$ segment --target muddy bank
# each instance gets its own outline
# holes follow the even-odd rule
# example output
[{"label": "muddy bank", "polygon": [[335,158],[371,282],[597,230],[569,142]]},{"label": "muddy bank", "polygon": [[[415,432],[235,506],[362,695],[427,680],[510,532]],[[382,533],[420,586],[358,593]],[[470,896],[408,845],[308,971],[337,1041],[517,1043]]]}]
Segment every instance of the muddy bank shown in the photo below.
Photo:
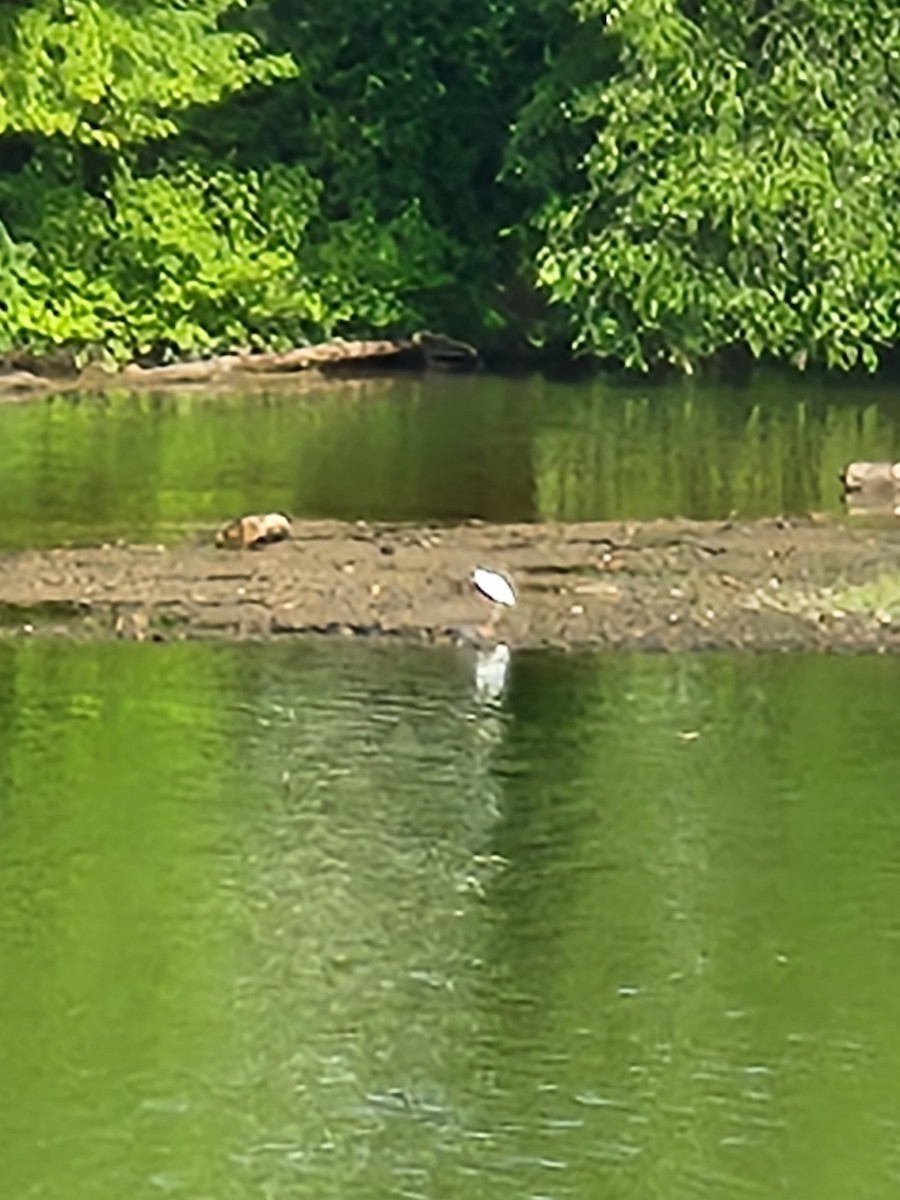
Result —
[{"label": "muddy bank", "polygon": [[423,642],[446,642],[485,619],[485,606],[464,583],[473,566],[480,563],[509,569],[519,585],[519,605],[499,623],[502,637],[517,647],[590,646],[678,650],[704,648],[900,650],[900,583],[900,531],[851,528],[811,520],[746,523],[663,521],[640,524],[604,523],[492,526],[473,524],[451,528],[296,522],[294,540],[255,551],[216,550],[207,531],[180,547],[122,546],[25,552],[0,558],[0,608],[5,636],[66,632],[76,636],[245,639],[317,634],[394,637]]}]

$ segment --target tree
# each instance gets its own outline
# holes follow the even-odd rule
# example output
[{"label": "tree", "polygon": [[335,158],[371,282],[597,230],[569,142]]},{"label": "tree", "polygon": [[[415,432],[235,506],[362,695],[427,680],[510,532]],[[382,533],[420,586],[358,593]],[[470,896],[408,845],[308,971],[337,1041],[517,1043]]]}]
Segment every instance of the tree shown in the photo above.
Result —
[{"label": "tree", "polygon": [[[574,8],[580,24],[523,114],[511,159],[512,168],[541,192],[531,223],[538,241],[537,281],[563,313],[574,345],[639,368],[666,361],[686,366],[731,345],[804,364],[876,367],[880,352],[897,342],[900,275],[900,74],[900,11],[884,0],[582,0]],[[577,49],[595,47],[592,72]],[[560,163],[560,145],[571,151]]]},{"label": "tree", "polygon": [[[147,0],[38,0],[4,9],[0,21],[0,346],[101,345],[119,355],[167,342],[183,349],[196,349],[242,332],[254,314],[268,320],[284,303],[294,274],[289,235],[278,252],[259,214],[285,179],[239,178],[225,166],[210,180],[200,180],[188,163],[170,163],[166,171],[145,176],[136,170],[138,148],[170,139],[187,110],[206,109],[236,90],[286,77],[297,69],[288,57],[265,53],[252,33],[223,28],[223,19],[238,6],[235,0],[199,0],[190,4]],[[314,189],[298,171],[294,177],[308,209]]]},{"label": "tree", "polygon": [[29,4],[7,4],[0,16],[0,134],[20,133],[47,138],[59,135],[74,142],[117,150],[144,140],[167,137],[177,131],[176,114],[193,105],[210,105],[253,82],[265,82],[293,72],[289,58],[263,54],[256,39],[247,32],[222,30],[221,19],[245,0],[196,0],[189,4],[166,0],[37,0]]},{"label": "tree", "polygon": [[406,0],[378,9],[356,0],[325,6],[305,0],[266,0],[251,7],[239,0],[31,0],[0,16],[0,308],[0,346],[102,348],[116,357],[178,354],[308,339],[339,333],[399,332],[434,324],[472,335],[498,319],[493,309],[498,280],[513,271],[513,255],[497,231],[515,222],[512,189],[495,185],[512,118],[540,64],[540,35],[528,8],[517,10],[509,0],[440,0],[437,8]]},{"label": "tree", "polygon": [[268,162],[302,163],[321,184],[321,213],[311,229],[314,275],[322,280],[330,298],[366,328],[433,321],[460,333],[480,333],[499,317],[492,309],[499,280],[514,270],[513,256],[499,231],[515,225],[521,212],[516,189],[498,181],[513,120],[543,67],[544,17],[536,0],[397,0],[377,6],[366,0],[346,0],[330,5],[311,0],[270,0],[253,11],[252,28],[277,53],[290,53],[299,68],[294,77],[273,88],[245,90],[222,108],[216,131],[188,123],[191,152],[218,160],[236,146],[238,161],[256,167]]}]

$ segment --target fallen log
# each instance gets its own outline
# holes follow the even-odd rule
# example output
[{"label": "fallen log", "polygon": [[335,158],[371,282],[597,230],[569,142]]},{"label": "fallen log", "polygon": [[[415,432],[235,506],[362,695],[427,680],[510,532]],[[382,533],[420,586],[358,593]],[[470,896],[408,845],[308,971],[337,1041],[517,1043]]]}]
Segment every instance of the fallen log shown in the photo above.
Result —
[{"label": "fallen log", "polygon": [[846,494],[878,488],[889,489],[900,489],[900,463],[885,461],[853,461],[845,467],[840,477]]},{"label": "fallen log", "polygon": [[263,545],[288,539],[291,535],[291,521],[281,513],[269,513],[267,514],[252,514],[230,521],[219,530],[216,536],[216,546],[234,549],[253,549]]},{"label": "fallen log", "polygon": [[48,357],[45,371],[41,360],[21,357],[0,359],[0,399],[43,389],[71,391],[117,387],[170,387],[224,383],[235,387],[242,377],[261,383],[298,377],[308,372],[311,379],[332,374],[360,375],[393,371],[473,371],[481,368],[481,360],[475,347],[438,333],[418,332],[405,339],[346,340],[338,338],[323,343],[276,352],[235,352],[202,359],[147,366],[134,362],[116,370],[94,363],[79,372],[73,363]]},{"label": "fallen log", "polygon": [[28,393],[39,390],[45,390],[52,385],[52,381],[46,378],[35,374],[27,370],[8,370],[0,372],[0,392],[13,393]]},{"label": "fallen log", "polygon": [[278,373],[300,371],[315,368],[337,367],[349,363],[360,365],[401,358],[407,353],[411,343],[386,340],[362,341],[347,341],[336,339],[332,341],[312,346],[295,348],[284,352],[257,353],[238,356],[240,370],[256,373]]},{"label": "fallen log", "polygon": [[241,365],[242,360],[240,355],[224,355],[206,360],[197,360],[150,367],[144,367],[134,363],[126,365],[119,373],[118,378],[127,382],[172,384],[206,382]]},{"label": "fallen log", "polygon": [[895,517],[900,517],[900,503],[886,502],[860,494],[851,494],[846,499],[846,510],[848,515],[854,517],[876,516]]},{"label": "fallen log", "polygon": [[349,368],[378,368],[391,367],[403,370],[475,370],[481,365],[476,348],[440,334],[417,332],[409,339],[392,339],[347,341],[338,338],[328,342],[281,352],[260,353],[239,356],[238,369],[252,372],[278,373],[317,369],[324,371],[339,371]]},{"label": "fallen log", "polygon": [[480,357],[476,349],[469,344],[457,341],[441,334],[434,334],[426,331],[414,333],[411,342],[423,355],[426,366],[433,369],[452,370],[469,370],[478,369],[481,365]]},{"label": "fallen log", "polygon": [[900,463],[888,461],[858,461],[847,464],[840,476],[844,491],[844,500],[849,515],[877,515],[900,516]]}]

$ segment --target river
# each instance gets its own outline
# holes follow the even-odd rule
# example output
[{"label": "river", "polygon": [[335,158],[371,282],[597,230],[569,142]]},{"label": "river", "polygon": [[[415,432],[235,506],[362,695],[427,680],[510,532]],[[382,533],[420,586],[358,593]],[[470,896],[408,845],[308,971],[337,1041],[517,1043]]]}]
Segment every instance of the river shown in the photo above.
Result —
[{"label": "river", "polygon": [[253,396],[149,395],[57,396],[29,403],[1,406],[0,549],[124,539],[175,542],[246,511],[286,510],[291,516],[378,520],[451,521],[468,518],[496,521],[743,517],[841,511],[839,473],[848,460],[900,457],[900,412],[894,391],[885,385],[812,381],[800,385],[776,376],[741,387],[710,387],[690,381],[665,385],[593,380],[575,384],[487,376],[364,381],[306,393]]},{"label": "river", "polygon": [[[900,740],[891,698],[900,686],[900,663],[889,657],[512,653],[509,664],[452,648],[416,649],[331,641],[267,644],[87,643],[20,637],[0,641],[0,1139],[4,1198],[11,1200],[255,1200],[265,1198],[460,1200],[542,1198],[832,1200],[893,1195],[900,1173],[900,1049],[893,990],[900,947]],[[702,388],[447,379],[372,383],[300,398],[63,397],[0,409],[2,539],[5,547],[122,537],[178,541],[247,508],[288,508],[293,514],[421,520],[753,515],[838,508],[836,473],[849,457],[893,457],[900,440],[900,417],[888,391],[770,384],[725,395]]]},{"label": "river", "polygon": [[4,1196],[53,1200],[216,1196],[417,1197],[750,1196],[818,1200],[891,1194],[897,1183],[900,1056],[893,987],[900,934],[900,810],[895,803],[900,747],[890,696],[900,684],[900,665],[884,658],[514,655],[503,686],[480,691],[467,653],[346,645],[112,645],[25,641],[4,645],[0,713],[0,1004],[4,1086],[0,1095]]}]

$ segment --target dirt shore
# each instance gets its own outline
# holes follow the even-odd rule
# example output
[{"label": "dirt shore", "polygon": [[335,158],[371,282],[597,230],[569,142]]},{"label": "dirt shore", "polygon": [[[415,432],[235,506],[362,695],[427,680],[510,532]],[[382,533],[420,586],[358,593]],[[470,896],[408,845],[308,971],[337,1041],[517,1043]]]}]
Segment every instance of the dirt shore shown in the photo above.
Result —
[{"label": "dirt shore", "polygon": [[900,530],[848,528],[833,522],[809,520],[744,523],[665,521],[638,524],[604,523],[438,527],[296,522],[293,540],[252,551],[216,550],[207,531],[176,548],[129,545],[32,551],[0,557],[0,610],[5,637],[47,633],[94,637],[259,639],[312,634],[395,637],[418,642],[445,642],[485,620],[485,606],[465,584],[475,564],[506,568],[518,582],[519,604],[500,621],[499,635],[516,647],[593,646],[673,650],[736,647],[757,649],[900,650]]}]

